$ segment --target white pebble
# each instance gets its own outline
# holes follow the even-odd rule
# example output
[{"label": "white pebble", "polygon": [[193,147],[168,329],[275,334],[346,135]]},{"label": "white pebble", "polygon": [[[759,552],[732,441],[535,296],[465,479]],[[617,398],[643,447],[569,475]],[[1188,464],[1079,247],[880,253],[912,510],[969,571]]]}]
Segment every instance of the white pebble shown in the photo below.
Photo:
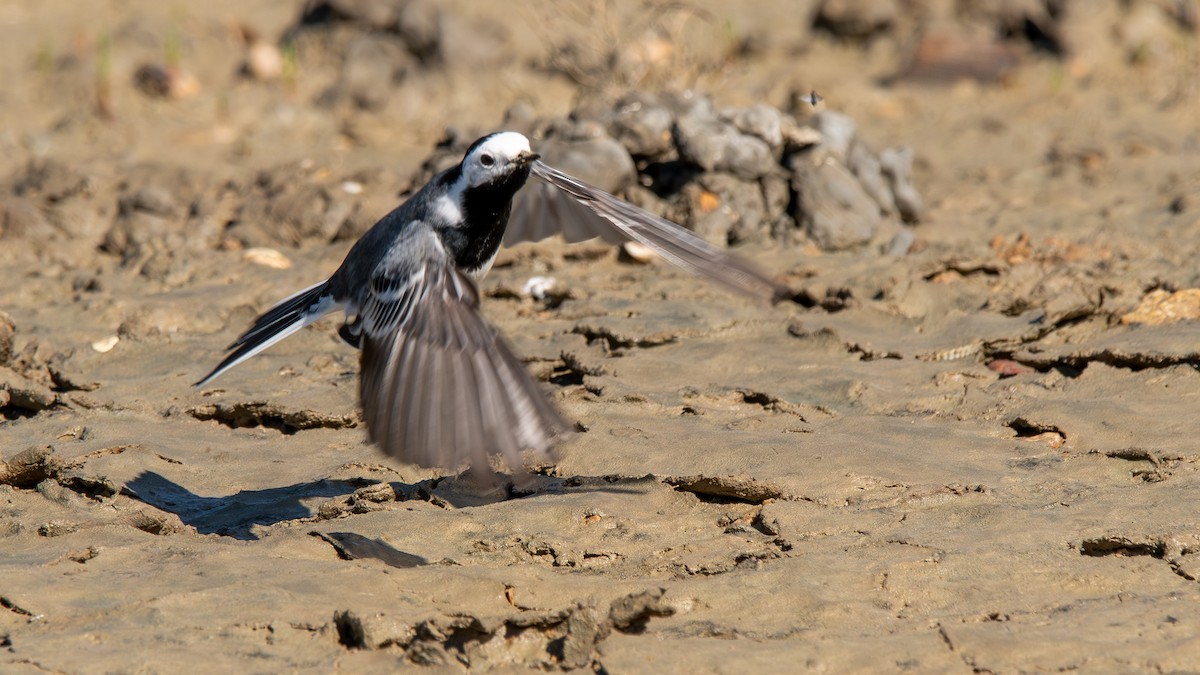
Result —
[{"label": "white pebble", "polygon": [[625,255],[632,261],[643,264],[648,264],[657,258],[658,254],[651,248],[638,242],[629,241],[622,244],[622,248]]},{"label": "white pebble", "polygon": [[118,343],[120,339],[118,335],[114,335],[92,342],[91,345],[92,349],[100,353],[106,353],[112,350]]},{"label": "white pebble", "polygon": [[274,249],[263,247],[247,248],[243,254],[243,259],[249,262],[260,265],[279,270],[288,269],[293,265],[292,261],[280,252]]},{"label": "white pebble", "polygon": [[542,300],[546,297],[550,290],[554,288],[557,282],[553,277],[535,276],[528,279],[522,287],[522,294],[526,295],[538,300]]}]

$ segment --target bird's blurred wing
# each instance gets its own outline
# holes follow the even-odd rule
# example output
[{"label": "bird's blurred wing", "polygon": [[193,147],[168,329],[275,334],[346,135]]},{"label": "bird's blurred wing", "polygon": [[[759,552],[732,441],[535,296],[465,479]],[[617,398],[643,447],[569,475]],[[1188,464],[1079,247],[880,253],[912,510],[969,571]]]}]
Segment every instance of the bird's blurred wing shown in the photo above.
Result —
[{"label": "bird's blurred wing", "polygon": [[[487,470],[489,454],[499,453],[514,470],[522,465],[521,451],[532,450],[543,458],[550,459],[553,439],[568,427],[508,345],[479,312],[479,293],[472,280],[454,268],[440,246],[426,242],[415,250],[425,251],[424,259],[389,265],[385,260],[371,280],[370,291],[361,311],[363,344],[360,391],[367,430],[371,439],[392,457],[424,466],[455,468],[468,462],[477,470]],[[420,236],[436,237],[432,232]]]},{"label": "bird's blurred wing", "polygon": [[600,238],[611,244],[616,244],[629,240],[603,217],[558,188],[546,182],[530,181],[514,198],[512,213],[505,234],[504,242],[505,246],[527,241],[537,242],[560,233],[569,244]]},{"label": "bird's blurred wing", "polygon": [[509,229],[518,240],[535,240],[563,231],[570,242],[597,237],[613,242],[632,240],[645,245],[673,264],[738,292],[776,302],[791,295],[788,289],[773,281],[753,265],[714,246],[692,232],[680,226],[553,168],[541,161],[534,161],[531,174],[542,182],[529,185],[526,189],[537,188],[540,192],[527,195],[510,220]]}]

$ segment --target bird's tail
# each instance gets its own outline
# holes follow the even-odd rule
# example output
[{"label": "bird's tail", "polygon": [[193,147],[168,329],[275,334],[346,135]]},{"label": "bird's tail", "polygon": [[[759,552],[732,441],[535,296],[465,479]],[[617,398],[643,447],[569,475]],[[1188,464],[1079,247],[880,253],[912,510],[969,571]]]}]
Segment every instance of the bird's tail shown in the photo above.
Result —
[{"label": "bird's tail", "polygon": [[200,388],[227,370],[273,345],[338,308],[338,303],[334,299],[326,281],[300,291],[281,301],[256,319],[252,326],[227,348],[230,352],[210,373],[194,385]]}]

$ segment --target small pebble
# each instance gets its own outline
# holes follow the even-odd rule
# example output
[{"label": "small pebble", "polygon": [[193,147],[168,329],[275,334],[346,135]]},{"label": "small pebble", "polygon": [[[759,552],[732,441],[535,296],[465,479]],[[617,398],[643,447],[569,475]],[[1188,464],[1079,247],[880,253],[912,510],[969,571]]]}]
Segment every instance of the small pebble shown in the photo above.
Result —
[{"label": "small pebble", "polygon": [[648,264],[657,259],[658,255],[653,249],[638,242],[629,241],[625,242],[621,245],[621,259],[641,264]]},{"label": "small pebble", "polygon": [[243,252],[243,259],[254,264],[281,270],[288,269],[293,265],[292,261],[279,251],[274,249],[263,247],[255,247],[247,249]]},{"label": "small pebble", "polygon": [[120,340],[119,336],[113,335],[108,337],[92,342],[90,347],[95,351],[101,353],[106,353],[112,350],[117,345]]},{"label": "small pebble", "polygon": [[557,282],[553,277],[539,276],[535,276],[528,279],[522,287],[522,294],[537,300],[541,300],[545,299],[551,290],[556,286]]},{"label": "small pebble", "polygon": [[259,40],[252,43],[247,51],[246,70],[254,79],[261,81],[271,81],[281,77],[284,69],[284,62],[282,54],[278,46],[264,41]]},{"label": "small pebble", "polygon": [[998,373],[1002,378],[1035,372],[1035,370],[1018,362],[1008,359],[994,359],[986,365],[991,370]]}]

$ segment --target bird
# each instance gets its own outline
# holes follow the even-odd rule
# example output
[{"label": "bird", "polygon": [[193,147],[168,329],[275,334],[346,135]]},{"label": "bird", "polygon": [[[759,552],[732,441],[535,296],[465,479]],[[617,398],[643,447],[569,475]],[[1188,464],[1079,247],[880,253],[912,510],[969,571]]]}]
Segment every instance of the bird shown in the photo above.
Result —
[{"label": "bird", "polygon": [[[555,443],[573,430],[544,394],[507,341],[481,314],[479,282],[491,267],[502,244],[565,232],[569,242],[599,237],[611,242],[634,241],[649,247],[671,263],[742,294],[777,302],[789,292],[749,263],[714,246],[688,230],[547,165],[522,133],[503,131],[483,136],[470,145],[460,162],[444,170],[377,222],[353,245],[337,270],[327,279],[294,293],[267,310],[227,348],[227,356],[194,386],[201,388],[223,373],[334,311],[342,311],[346,319],[337,332],[346,343],[361,350],[359,394],[368,439],[392,458],[425,467],[456,468],[466,464],[477,475],[488,469],[491,456],[499,455],[511,470],[523,468],[523,452],[532,452],[534,461],[553,462]],[[532,176],[539,187],[515,199]]]}]

